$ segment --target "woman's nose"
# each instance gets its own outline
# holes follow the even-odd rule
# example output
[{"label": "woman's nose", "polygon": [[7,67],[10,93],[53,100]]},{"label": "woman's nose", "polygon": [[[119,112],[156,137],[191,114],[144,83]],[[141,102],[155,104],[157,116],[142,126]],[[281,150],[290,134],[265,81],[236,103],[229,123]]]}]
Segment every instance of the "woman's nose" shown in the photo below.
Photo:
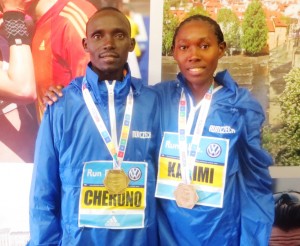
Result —
[{"label": "woman's nose", "polygon": [[198,47],[190,47],[189,54],[189,60],[192,61],[201,60],[201,49]]}]

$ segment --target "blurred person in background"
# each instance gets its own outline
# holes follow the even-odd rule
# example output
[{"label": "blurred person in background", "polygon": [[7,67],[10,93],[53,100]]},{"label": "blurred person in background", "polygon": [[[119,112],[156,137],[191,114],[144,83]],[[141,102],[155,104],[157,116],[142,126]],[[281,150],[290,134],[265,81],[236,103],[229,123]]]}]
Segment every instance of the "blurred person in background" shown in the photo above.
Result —
[{"label": "blurred person in background", "polygon": [[36,98],[36,88],[35,83],[33,62],[30,47],[30,32],[28,24],[28,18],[26,18],[24,12],[26,3],[22,0],[0,0],[0,126],[0,162],[32,162],[34,145],[37,128],[37,123],[35,119],[35,114],[33,102]]},{"label": "blurred person in background", "polygon": [[[133,73],[135,77],[142,78],[139,66],[139,58],[141,55],[141,50],[137,42],[134,49],[134,52],[130,52],[128,58],[128,60],[131,66],[132,73]],[[128,5],[123,5],[122,8],[122,12],[125,14],[131,25],[131,37],[136,39],[136,38],[139,33],[139,27],[138,25],[131,16],[131,11]]]},{"label": "blurred person in background", "polygon": [[[34,71],[32,57],[30,49],[30,35],[25,21],[24,6],[23,1],[10,1],[10,5],[6,0],[0,0],[1,8],[3,12],[2,16],[1,33],[1,65],[2,69],[0,71],[0,98],[1,100],[17,102],[33,102],[36,98]],[[10,65],[8,67],[8,60]]]},{"label": "blurred person in background", "polygon": [[85,34],[85,25],[89,17],[96,11],[96,7],[90,2],[86,0],[26,0],[25,12],[34,19],[35,27],[32,43],[32,50],[36,80],[37,94],[37,108],[38,120],[40,121],[43,114],[44,105],[43,107],[42,97],[50,86],[66,86],[73,78],[84,74],[89,57],[84,51],[81,45],[81,41]]}]

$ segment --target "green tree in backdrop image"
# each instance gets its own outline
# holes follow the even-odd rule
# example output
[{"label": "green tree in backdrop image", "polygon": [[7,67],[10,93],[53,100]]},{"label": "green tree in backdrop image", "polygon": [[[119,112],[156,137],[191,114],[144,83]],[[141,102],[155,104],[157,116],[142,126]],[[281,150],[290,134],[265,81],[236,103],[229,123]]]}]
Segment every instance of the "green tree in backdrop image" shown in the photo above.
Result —
[{"label": "green tree in backdrop image", "polygon": [[255,0],[249,4],[246,10],[242,24],[242,31],[243,33],[241,41],[242,47],[245,51],[246,54],[251,55],[256,55],[260,53],[265,46],[266,48],[268,31],[266,21],[265,15],[263,10],[262,5],[259,1]]},{"label": "green tree in backdrop image", "polygon": [[272,155],[275,161],[275,165],[286,166],[300,166],[300,68],[295,67],[284,77],[286,84],[285,88],[282,94],[278,98],[280,105],[281,109],[280,118],[282,124],[278,130],[271,129],[267,127],[264,130],[264,136],[263,140],[264,146]]}]

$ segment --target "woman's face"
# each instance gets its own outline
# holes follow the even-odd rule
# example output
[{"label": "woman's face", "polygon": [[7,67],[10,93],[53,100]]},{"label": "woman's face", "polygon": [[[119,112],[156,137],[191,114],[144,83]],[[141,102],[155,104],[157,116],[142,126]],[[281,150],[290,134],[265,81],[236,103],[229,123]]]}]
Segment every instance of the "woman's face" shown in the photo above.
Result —
[{"label": "woman's face", "polygon": [[183,25],[179,30],[175,39],[175,45],[173,48],[173,57],[177,62],[180,70],[186,79],[188,84],[197,85],[202,85],[212,82],[213,76],[218,64],[218,60],[223,56],[226,47],[226,43],[218,43],[217,37],[211,24],[207,22],[199,20],[193,20]]}]

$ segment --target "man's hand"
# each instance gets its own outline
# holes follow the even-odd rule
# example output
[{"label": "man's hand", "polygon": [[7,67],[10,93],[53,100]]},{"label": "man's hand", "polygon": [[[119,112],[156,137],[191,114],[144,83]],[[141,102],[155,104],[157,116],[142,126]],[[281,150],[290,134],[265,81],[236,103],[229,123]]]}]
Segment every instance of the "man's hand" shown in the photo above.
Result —
[{"label": "man's hand", "polygon": [[25,4],[26,0],[0,0],[0,6],[2,7],[3,11],[3,12],[10,11],[17,11],[24,12],[25,10]]},{"label": "man's hand", "polygon": [[59,97],[61,97],[63,96],[62,92],[63,86],[57,85],[59,86],[50,86],[46,93],[45,94],[42,99],[44,106],[44,110],[46,110],[47,105],[51,106],[51,105],[57,101],[58,101]]}]

